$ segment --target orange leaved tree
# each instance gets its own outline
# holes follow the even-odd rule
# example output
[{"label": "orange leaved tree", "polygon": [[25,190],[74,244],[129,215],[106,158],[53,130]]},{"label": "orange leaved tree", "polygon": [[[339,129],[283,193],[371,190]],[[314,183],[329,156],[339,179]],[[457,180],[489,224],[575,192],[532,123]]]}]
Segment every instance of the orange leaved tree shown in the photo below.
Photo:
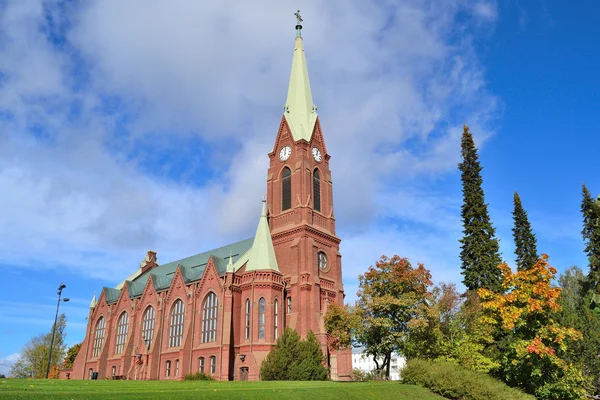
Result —
[{"label": "orange leaved tree", "polygon": [[482,318],[482,323],[492,325],[497,333],[497,337],[501,338],[498,375],[510,385],[519,387],[541,399],[579,399],[585,397],[584,382],[580,370],[564,361],[567,341],[581,339],[581,333],[574,329],[563,326],[555,319],[556,313],[560,309],[559,298],[561,289],[552,285],[557,270],[548,264],[548,256],[544,254],[538,262],[529,269],[514,273],[506,263],[499,265],[503,275],[503,293],[497,293],[483,288],[478,290],[484,312]]}]

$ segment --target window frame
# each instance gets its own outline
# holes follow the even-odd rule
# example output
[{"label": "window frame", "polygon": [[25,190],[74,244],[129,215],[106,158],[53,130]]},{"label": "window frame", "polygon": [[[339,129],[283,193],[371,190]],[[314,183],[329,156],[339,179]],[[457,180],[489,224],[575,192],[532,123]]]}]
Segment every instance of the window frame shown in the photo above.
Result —
[{"label": "window frame", "polygon": [[183,337],[184,330],[185,316],[185,303],[180,299],[176,299],[173,303],[170,314],[169,341],[169,347],[177,347],[181,346]]},{"label": "window frame", "polygon": [[251,331],[251,304],[250,299],[246,299],[245,306],[245,338],[247,341],[250,337]]},{"label": "window frame", "polygon": [[215,374],[216,372],[216,356],[210,356],[209,361],[210,359],[210,372],[211,374]]},{"label": "window frame", "polygon": [[142,339],[146,348],[148,350],[152,343],[155,324],[155,311],[153,306],[149,305],[145,310],[143,315],[142,324]]},{"label": "window frame", "polygon": [[292,174],[290,167],[285,166],[282,171],[281,176],[281,195],[282,193],[281,202],[282,212],[292,209],[292,184],[291,180]]},{"label": "window frame", "polygon": [[218,299],[217,294],[211,291],[205,296],[202,307],[202,343],[217,342],[218,315]]},{"label": "window frame", "polygon": [[[94,340],[92,352],[92,358],[98,357],[102,348],[104,338],[106,321],[104,316],[100,316],[96,323],[94,336]],[[100,331],[100,336],[99,334]]]},{"label": "window frame", "polygon": [[123,353],[125,348],[126,340],[127,342],[129,320],[127,311],[123,311],[119,317],[117,327],[117,333],[115,341],[115,355],[119,355]]},{"label": "window frame", "polygon": [[274,301],[274,340],[277,340],[278,338],[278,301],[276,298]]},{"label": "window frame", "polygon": [[258,339],[264,339],[265,337],[265,315],[266,301],[264,297],[259,298],[258,307]]},{"label": "window frame", "polygon": [[313,207],[315,211],[320,212],[321,212],[321,186],[320,173],[318,168],[313,169]]}]

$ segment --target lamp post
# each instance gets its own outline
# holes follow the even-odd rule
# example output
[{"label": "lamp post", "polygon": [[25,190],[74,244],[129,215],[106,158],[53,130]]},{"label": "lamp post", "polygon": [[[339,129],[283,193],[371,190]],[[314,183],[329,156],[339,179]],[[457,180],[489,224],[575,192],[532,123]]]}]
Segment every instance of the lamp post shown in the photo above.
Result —
[{"label": "lamp post", "polygon": [[[67,286],[63,283],[62,282],[58,288],[58,299],[56,312],[54,325],[53,326],[52,335],[49,352],[49,358],[48,362],[46,375],[46,379],[48,379],[50,370],[52,353],[53,344],[55,337],[56,327],[58,314],[62,291]],[[69,298],[63,298],[62,301],[67,302],[69,301]]]}]

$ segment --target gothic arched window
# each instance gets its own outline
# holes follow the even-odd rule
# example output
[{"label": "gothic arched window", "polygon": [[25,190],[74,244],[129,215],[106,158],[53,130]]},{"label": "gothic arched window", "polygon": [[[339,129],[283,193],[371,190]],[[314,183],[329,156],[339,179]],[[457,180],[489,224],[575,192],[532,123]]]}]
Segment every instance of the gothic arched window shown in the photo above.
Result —
[{"label": "gothic arched window", "polygon": [[246,300],[245,309],[245,339],[249,339],[250,335],[250,331],[251,311],[251,304],[249,299]]},{"label": "gothic arched window", "polygon": [[289,168],[285,167],[282,173],[282,180],[281,178],[282,186],[282,212],[291,208],[292,198],[291,172]]},{"label": "gothic arched window", "polygon": [[321,212],[321,196],[320,181],[320,177],[319,170],[315,169],[313,173],[313,190],[314,206],[314,210],[317,211]]},{"label": "gothic arched window", "polygon": [[260,298],[259,303],[258,324],[258,338],[260,339],[264,339],[265,333],[264,324],[265,326],[265,300],[264,298]]},{"label": "gothic arched window", "polygon": [[177,347],[181,345],[182,340],[183,336],[184,322],[184,304],[179,298],[174,304],[171,311],[171,321],[169,339],[169,347]]},{"label": "gothic arched window", "polygon": [[142,330],[142,339],[144,342],[146,348],[149,349],[153,338],[153,336],[155,317],[154,308],[151,306],[149,306],[144,313],[143,319]]},{"label": "gothic arched window", "polygon": [[202,343],[212,342],[216,341],[217,323],[218,300],[215,293],[211,292],[206,297],[203,304],[202,332]]},{"label": "gothic arched window", "polygon": [[100,317],[96,324],[96,328],[94,341],[93,352],[92,357],[98,357],[99,354],[102,346],[104,336],[105,326],[105,321],[104,317]]},{"label": "gothic arched window", "polygon": [[278,337],[278,302],[276,299],[274,302],[274,339],[276,340]]},{"label": "gothic arched window", "polygon": [[128,312],[123,312],[119,318],[117,328],[116,345],[115,350],[115,354],[119,354],[123,353],[125,343],[127,338],[128,328]]}]

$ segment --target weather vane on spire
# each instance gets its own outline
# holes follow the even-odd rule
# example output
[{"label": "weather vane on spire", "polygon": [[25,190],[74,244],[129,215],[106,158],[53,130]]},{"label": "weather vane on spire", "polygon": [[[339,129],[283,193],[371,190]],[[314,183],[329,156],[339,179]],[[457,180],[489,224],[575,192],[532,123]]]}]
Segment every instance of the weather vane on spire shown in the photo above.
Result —
[{"label": "weather vane on spire", "polygon": [[293,14],[296,16],[297,20],[297,25],[301,25],[301,22],[303,22],[303,20],[300,14],[300,10],[297,10],[297,12]]}]

